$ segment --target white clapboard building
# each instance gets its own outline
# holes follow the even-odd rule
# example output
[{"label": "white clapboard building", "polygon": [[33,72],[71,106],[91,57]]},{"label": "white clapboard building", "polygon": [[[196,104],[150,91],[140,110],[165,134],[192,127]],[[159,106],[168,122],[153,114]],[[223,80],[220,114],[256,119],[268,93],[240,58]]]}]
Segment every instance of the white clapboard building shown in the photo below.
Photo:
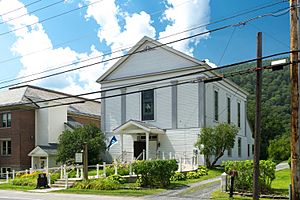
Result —
[{"label": "white clapboard building", "polygon": [[243,160],[252,158],[253,150],[253,142],[252,133],[247,121],[246,114],[247,93],[231,81],[225,79],[217,82],[203,82],[204,78],[217,76],[214,72],[200,72],[211,67],[205,63],[145,36],[129,51],[127,56],[120,59],[96,81],[101,84],[102,93],[101,114],[101,127],[109,141],[114,135],[118,142],[109,148],[109,154],[112,158],[127,161],[143,157],[147,159],[170,158],[182,159],[186,162],[195,161],[199,164],[204,164],[204,158],[194,146],[200,132],[201,128],[215,125],[221,122],[236,124],[240,129],[236,139],[234,148],[226,152],[219,162],[223,160]]}]

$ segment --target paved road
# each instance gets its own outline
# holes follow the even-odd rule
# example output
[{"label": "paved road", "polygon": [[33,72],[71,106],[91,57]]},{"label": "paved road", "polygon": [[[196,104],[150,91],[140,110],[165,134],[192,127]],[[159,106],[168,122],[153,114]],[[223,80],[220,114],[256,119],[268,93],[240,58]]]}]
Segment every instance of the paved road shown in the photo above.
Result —
[{"label": "paved road", "polygon": [[129,197],[118,197],[114,196],[96,195],[88,195],[72,194],[68,194],[48,193],[33,193],[17,191],[0,190],[0,200],[101,200],[99,199],[108,200],[136,200],[141,198]]}]

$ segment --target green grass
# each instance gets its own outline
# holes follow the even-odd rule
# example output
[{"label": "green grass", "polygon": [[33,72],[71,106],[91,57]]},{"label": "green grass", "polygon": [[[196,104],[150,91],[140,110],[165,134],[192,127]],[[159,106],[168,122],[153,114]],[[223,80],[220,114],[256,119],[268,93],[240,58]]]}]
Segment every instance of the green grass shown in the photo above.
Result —
[{"label": "green grass", "polygon": [[211,169],[208,171],[208,175],[204,176],[199,177],[201,178],[195,179],[190,179],[179,181],[171,181],[171,184],[180,186],[181,184],[182,186],[197,182],[203,181],[205,180],[214,178],[219,176],[224,172],[223,169]]},{"label": "green grass", "polygon": [[54,192],[61,193],[67,193],[86,194],[104,195],[123,196],[142,196],[156,194],[165,191],[165,189],[143,189],[139,190],[129,189],[108,190],[103,190],[79,189],[72,188],[65,190],[56,191]]},{"label": "green grass", "polygon": [[290,169],[282,169],[284,170],[277,171],[276,174],[276,178],[272,183],[272,189],[274,189],[274,193],[279,194],[288,195],[288,190],[290,182],[291,184]]},{"label": "green grass", "polygon": [[[276,177],[271,186],[273,190],[273,193],[277,195],[281,195],[285,196],[288,195],[288,188],[291,181],[290,180],[290,169],[283,169],[285,170],[276,171],[275,175]],[[211,194],[211,199],[222,200],[227,200],[229,199],[229,195],[226,193],[222,192],[219,190],[216,191]],[[252,197],[243,197],[235,195],[234,198],[236,200],[245,200],[252,199]],[[271,199],[264,198],[264,200],[269,200]]]},{"label": "green grass", "polygon": [[0,190],[16,190],[25,191],[32,190],[36,187],[28,186],[19,186],[13,185],[10,183],[2,183],[4,184],[0,184]]}]

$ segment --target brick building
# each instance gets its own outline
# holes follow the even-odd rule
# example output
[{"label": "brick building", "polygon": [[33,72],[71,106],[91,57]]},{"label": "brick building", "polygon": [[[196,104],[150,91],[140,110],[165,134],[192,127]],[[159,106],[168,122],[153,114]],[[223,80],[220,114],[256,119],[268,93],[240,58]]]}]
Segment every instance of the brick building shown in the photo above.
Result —
[{"label": "brick building", "polygon": [[[100,128],[100,103],[83,98],[73,97],[67,94],[34,86],[19,86],[21,87],[10,88],[9,90],[0,92],[0,156],[0,176],[4,175],[6,171],[17,170],[32,168],[42,168],[54,166],[58,163],[55,162],[56,149],[59,136],[63,130],[86,124],[94,124]],[[53,101],[46,101],[51,99]]]}]

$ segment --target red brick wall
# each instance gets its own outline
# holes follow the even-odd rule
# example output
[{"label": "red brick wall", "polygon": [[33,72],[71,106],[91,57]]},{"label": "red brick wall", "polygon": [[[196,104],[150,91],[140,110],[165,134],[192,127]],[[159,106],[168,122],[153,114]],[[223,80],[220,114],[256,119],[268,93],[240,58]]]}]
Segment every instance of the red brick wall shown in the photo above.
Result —
[{"label": "red brick wall", "polygon": [[[34,148],[35,144],[35,110],[11,110],[11,128],[0,128],[0,138],[10,138],[11,140],[12,152],[10,156],[4,156],[0,155],[0,167],[10,167],[17,170],[26,168],[28,169],[31,164],[31,160],[28,154]],[[2,110],[0,113],[4,112]],[[6,112],[10,112],[9,111],[4,111]]]}]

